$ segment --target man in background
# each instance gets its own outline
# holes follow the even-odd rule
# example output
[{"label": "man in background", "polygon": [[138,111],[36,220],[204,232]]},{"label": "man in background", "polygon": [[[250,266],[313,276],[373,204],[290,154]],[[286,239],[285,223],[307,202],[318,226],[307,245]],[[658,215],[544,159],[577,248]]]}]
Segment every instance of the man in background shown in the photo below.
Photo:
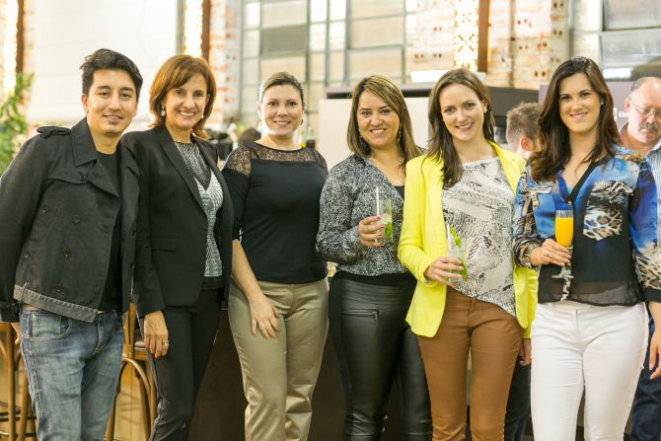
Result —
[{"label": "man in background", "polygon": [[[518,361],[515,365],[510,390],[506,412],[504,434],[504,441],[523,441],[527,423],[531,413],[530,394],[531,368],[530,364],[524,365],[522,361]],[[507,113],[507,121],[506,138],[508,142],[508,148],[521,156],[527,161],[538,147],[538,135],[539,103],[522,103]],[[524,339],[522,346],[522,351],[530,351],[530,339]]]},{"label": "man in background", "polygon": [[538,141],[538,132],[539,104],[535,103],[522,103],[507,112],[507,122],[506,137],[508,144],[508,148],[521,156],[528,161],[534,150]]},{"label": "man in background", "polygon": [[[639,79],[633,83],[629,96],[625,99],[624,106],[628,121],[623,127],[620,132],[623,144],[627,148],[646,157],[650,165],[656,184],[657,189],[658,219],[661,220],[661,78],[648,76]],[[637,441],[659,441],[661,434],[661,379],[650,380],[649,359],[649,343],[643,369],[640,375],[631,414],[631,439]],[[654,323],[650,316],[649,324],[650,328],[650,339],[654,331]]]}]

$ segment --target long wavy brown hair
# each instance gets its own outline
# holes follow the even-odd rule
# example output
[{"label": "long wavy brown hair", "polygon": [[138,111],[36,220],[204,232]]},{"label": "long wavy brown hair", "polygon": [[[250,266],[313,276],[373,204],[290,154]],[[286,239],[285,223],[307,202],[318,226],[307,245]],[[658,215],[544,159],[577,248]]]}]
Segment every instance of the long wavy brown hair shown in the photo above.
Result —
[{"label": "long wavy brown hair", "polygon": [[411,120],[405,100],[401,91],[389,78],[379,75],[373,75],[364,78],[358,82],[352,93],[352,104],[347,133],[347,141],[349,149],[359,157],[366,158],[372,154],[369,146],[360,135],[357,119],[358,106],[360,98],[363,92],[368,91],[380,98],[397,114],[400,122],[400,133],[397,143],[404,159],[402,167],[410,160],[420,155],[421,151],[414,141]]},{"label": "long wavy brown hair", "polygon": [[463,173],[463,168],[454,144],[453,139],[444,122],[440,102],[440,95],[446,87],[456,84],[464,85],[474,91],[480,101],[484,103],[486,107],[482,129],[486,140],[494,142],[494,120],[488,90],[474,73],[463,68],[458,68],[446,72],[438,81],[431,92],[429,100],[428,116],[432,132],[427,155],[437,161],[443,160],[443,185],[446,189],[451,187],[459,181]]},{"label": "long wavy brown hair", "polygon": [[595,146],[584,162],[592,163],[604,157],[613,157],[615,153],[615,145],[620,143],[620,138],[613,114],[613,99],[600,70],[597,64],[591,59],[584,57],[573,57],[562,63],[555,71],[551,78],[548,90],[541,109],[539,123],[539,136],[541,147],[539,151],[534,152],[530,159],[531,175],[534,180],[555,180],[557,171],[563,168],[571,158],[571,152],[569,140],[569,130],[561,120],[559,108],[560,83],[566,78],[580,73],[585,74],[593,90],[599,95],[602,102],[597,124],[597,138]]}]

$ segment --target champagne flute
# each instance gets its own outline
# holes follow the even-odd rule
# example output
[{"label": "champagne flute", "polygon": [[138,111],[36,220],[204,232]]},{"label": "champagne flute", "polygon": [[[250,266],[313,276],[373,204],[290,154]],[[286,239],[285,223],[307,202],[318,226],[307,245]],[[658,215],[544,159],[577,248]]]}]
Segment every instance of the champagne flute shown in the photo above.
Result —
[{"label": "champagne flute", "polygon": [[[555,239],[558,244],[572,251],[573,229],[574,223],[573,210],[556,210],[555,215]],[[572,278],[571,273],[571,263],[563,265],[561,272],[558,274],[551,277],[561,279],[567,279]]]}]

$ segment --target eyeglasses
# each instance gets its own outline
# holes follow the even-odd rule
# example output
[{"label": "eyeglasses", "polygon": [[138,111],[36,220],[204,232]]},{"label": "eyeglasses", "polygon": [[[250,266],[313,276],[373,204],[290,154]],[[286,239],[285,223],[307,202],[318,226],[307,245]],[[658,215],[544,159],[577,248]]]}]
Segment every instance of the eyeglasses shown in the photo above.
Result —
[{"label": "eyeglasses", "polygon": [[653,114],[655,118],[661,120],[661,109],[659,108],[655,108],[651,107],[643,108],[634,102],[632,97],[630,95],[629,97],[630,101],[636,111],[642,116],[646,118],[647,118],[652,114]]}]

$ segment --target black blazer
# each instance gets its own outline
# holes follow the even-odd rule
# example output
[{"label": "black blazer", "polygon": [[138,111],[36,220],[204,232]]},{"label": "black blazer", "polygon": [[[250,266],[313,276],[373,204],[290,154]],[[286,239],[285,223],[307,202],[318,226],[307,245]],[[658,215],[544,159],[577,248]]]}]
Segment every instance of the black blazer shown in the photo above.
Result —
[{"label": "black blazer", "polygon": [[[196,303],[203,284],[206,256],[207,219],[193,175],[186,166],[167,128],[158,128],[145,131],[126,133],[122,140],[135,157],[140,170],[139,184],[140,188],[133,297],[140,317],[168,306],[188,306]],[[215,234],[222,262],[223,282],[223,297],[227,298],[231,277],[233,209],[227,186],[217,166],[217,153],[209,143],[196,138],[202,155],[221,185],[223,193],[223,202],[216,221]]]}]

